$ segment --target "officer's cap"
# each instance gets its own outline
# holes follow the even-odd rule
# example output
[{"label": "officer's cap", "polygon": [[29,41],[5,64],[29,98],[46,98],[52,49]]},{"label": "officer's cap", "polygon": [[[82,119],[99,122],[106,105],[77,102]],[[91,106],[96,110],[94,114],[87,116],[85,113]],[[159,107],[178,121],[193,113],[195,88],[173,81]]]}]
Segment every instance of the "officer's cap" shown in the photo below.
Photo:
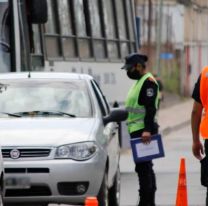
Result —
[{"label": "officer's cap", "polygon": [[131,68],[137,64],[140,64],[144,66],[146,64],[144,63],[148,61],[148,57],[145,55],[140,54],[136,53],[133,53],[129,55],[125,58],[125,63],[123,67],[121,69],[129,70]]}]

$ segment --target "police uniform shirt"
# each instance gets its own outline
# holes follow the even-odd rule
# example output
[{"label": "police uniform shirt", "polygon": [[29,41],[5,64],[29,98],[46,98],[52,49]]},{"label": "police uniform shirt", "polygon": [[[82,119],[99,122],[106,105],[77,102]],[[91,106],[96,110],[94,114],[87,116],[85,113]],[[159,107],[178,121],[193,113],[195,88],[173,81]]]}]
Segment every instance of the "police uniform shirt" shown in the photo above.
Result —
[{"label": "police uniform shirt", "polygon": [[147,131],[152,132],[154,125],[154,117],[156,113],[155,100],[156,100],[158,87],[156,83],[150,78],[146,80],[145,81],[141,89],[140,94],[138,101],[138,102],[140,105],[144,105],[146,112],[145,116],[144,121],[145,126],[144,131]]},{"label": "police uniform shirt", "polygon": [[201,103],[200,94],[200,79],[201,75],[200,75],[196,83],[192,94],[192,98],[197,102],[203,104]]}]

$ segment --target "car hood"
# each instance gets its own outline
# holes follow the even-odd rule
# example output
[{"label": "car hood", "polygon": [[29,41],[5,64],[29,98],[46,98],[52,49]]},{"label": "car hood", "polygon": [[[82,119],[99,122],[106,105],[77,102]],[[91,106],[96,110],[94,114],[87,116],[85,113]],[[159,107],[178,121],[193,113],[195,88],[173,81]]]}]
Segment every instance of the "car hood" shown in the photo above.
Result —
[{"label": "car hood", "polygon": [[92,134],[94,129],[96,128],[96,119],[92,118],[84,118],[58,119],[60,118],[54,119],[46,118],[34,119],[25,118],[19,119],[0,120],[0,142],[1,146],[55,146],[77,142],[92,140],[93,136]]}]

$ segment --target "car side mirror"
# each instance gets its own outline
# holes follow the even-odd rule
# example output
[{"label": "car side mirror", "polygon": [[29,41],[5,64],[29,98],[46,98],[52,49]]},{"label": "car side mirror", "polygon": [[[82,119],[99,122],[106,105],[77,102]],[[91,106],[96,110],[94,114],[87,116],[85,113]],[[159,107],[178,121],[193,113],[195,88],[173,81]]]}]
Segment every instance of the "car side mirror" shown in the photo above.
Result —
[{"label": "car side mirror", "polygon": [[110,122],[118,122],[125,121],[127,119],[128,115],[128,111],[126,109],[122,108],[114,108],[109,112],[111,113],[103,118],[104,124],[105,125]]}]

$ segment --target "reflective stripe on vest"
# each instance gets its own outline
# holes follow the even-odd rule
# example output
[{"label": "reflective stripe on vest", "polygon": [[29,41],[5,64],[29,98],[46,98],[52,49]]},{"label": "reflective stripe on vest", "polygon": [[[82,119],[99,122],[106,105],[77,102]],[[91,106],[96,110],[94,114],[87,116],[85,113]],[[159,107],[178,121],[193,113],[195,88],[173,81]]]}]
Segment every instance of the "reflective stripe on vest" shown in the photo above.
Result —
[{"label": "reflective stripe on vest", "polygon": [[143,108],[136,108],[126,107],[127,111],[133,113],[145,113],[145,109]]},{"label": "reflective stripe on vest", "polygon": [[204,139],[208,139],[208,67],[205,67],[202,71],[201,75],[200,84],[200,97],[202,104],[204,108],[204,114],[201,120],[200,127],[200,131],[201,135]]},{"label": "reflective stripe on vest", "polygon": [[[129,113],[128,114],[127,124],[129,133],[131,133],[135,131],[137,131],[144,128],[145,106],[144,108],[144,105],[139,105],[138,101],[141,89],[146,79],[150,78],[154,79],[155,83],[157,84],[156,80],[154,78],[151,73],[146,73],[143,77],[134,84],[129,91],[128,95],[127,96],[125,104],[126,108]],[[155,103],[156,108],[157,108],[158,100],[158,94],[157,92],[157,97]]]}]

